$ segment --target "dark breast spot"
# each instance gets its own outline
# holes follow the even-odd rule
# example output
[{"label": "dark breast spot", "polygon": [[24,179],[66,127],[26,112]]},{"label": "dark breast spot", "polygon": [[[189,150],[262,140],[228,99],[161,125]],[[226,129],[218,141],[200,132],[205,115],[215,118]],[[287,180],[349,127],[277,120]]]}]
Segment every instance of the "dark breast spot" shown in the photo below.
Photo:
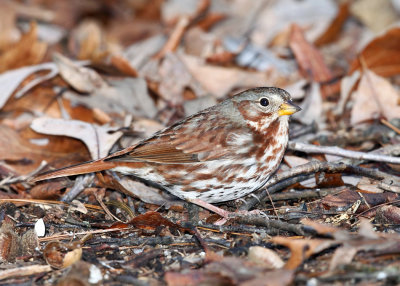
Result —
[{"label": "dark breast spot", "polygon": [[200,173],[195,176],[195,180],[208,180],[214,178],[214,175],[212,174],[208,174]]},{"label": "dark breast spot", "polygon": [[267,134],[255,133],[253,135],[253,139],[254,145],[251,150],[253,155],[254,153],[257,160],[261,160],[261,159],[264,154],[266,149],[272,147],[274,150],[277,149],[279,150],[284,147],[280,145],[278,147],[278,136],[283,136],[279,131],[280,123],[279,119],[277,119],[274,121],[269,125]]}]

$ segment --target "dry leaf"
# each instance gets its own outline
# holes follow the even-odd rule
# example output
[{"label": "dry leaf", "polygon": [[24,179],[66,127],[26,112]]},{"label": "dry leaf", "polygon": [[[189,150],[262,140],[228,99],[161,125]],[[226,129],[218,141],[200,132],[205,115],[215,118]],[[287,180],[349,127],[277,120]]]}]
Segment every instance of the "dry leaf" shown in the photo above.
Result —
[{"label": "dry leaf", "polygon": [[65,271],[60,279],[57,280],[57,286],[77,286],[102,285],[101,281],[103,280],[103,276],[100,269],[96,265],[80,260],[73,264],[68,271]]},{"label": "dry leaf", "polygon": [[129,195],[139,198],[141,201],[152,204],[165,206],[167,208],[178,205],[183,205],[183,201],[178,199],[174,196],[167,192],[153,187],[148,186],[142,183],[135,181],[128,177],[123,177],[118,181]]},{"label": "dry leaf", "polygon": [[369,42],[361,52],[357,58],[352,62],[349,74],[351,74],[362,66],[361,61],[363,62],[365,67],[366,67],[375,73],[381,76],[389,77],[400,73],[400,28],[398,25],[390,28]]},{"label": "dry leaf", "polygon": [[361,218],[360,223],[360,227],[357,235],[352,235],[349,233],[342,232],[334,234],[335,240],[339,241],[344,245],[337,249],[334,254],[330,263],[330,270],[337,269],[341,265],[349,264],[357,253],[361,251],[372,251],[378,255],[380,251],[384,254],[394,253],[398,253],[398,246],[400,242],[400,238],[398,234],[379,234],[375,232],[371,223],[367,219]]},{"label": "dry leaf", "polygon": [[118,71],[127,76],[134,77],[138,77],[138,73],[136,69],[132,66],[131,65],[128,60],[121,55],[117,55],[113,54],[115,55],[111,55],[109,59],[110,63],[110,65],[118,70]]},{"label": "dry leaf", "polygon": [[242,87],[240,88],[259,86],[274,86],[274,79],[267,76],[267,74],[263,72],[255,72],[245,71],[235,68],[225,68],[206,64],[198,58],[197,58],[186,55],[181,57],[185,65],[196,80],[209,92],[219,98],[226,96],[231,91],[235,88]]},{"label": "dry leaf", "polygon": [[334,233],[338,231],[340,231],[340,229],[326,224],[319,223],[308,218],[305,218],[301,220],[302,225],[303,224],[312,227],[313,229],[317,231],[318,235],[319,234],[325,235]]},{"label": "dry leaf", "polygon": [[26,34],[23,35],[19,42],[14,45],[10,47],[0,55],[0,72],[25,66],[33,65],[37,64],[41,62],[47,50],[47,44],[37,40],[37,25],[32,22],[30,31]]},{"label": "dry leaf", "polygon": [[104,45],[103,40],[102,30],[98,22],[91,20],[87,20],[81,22],[72,32],[70,38],[69,46],[72,51],[77,55],[79,60],[87,60],[98,61],[102,58],[106,56],[106,53]]},{"label": "dry leaf", "polygon": [[255,286],[261,285],[268,286],[279,286],[290,285],[293,280],[293,276],[294,272],[286,269],[269,270],[263,267],[257,266],[243,259],[235,257],[223,257],[206,265],[204,268],[194,270],[184,271],[181,273],[167,272],[164,278],[168,286],[199,285],[232,285]]},{"label": "dry leaf", "polygon": [[64,98],[71,100],[72,103],[86,106],[93,109],[96,108],[98,113],[104,112],[118,114],[123,116],[125,113],[148,118],[153,118],[158,112],[156,107],[152,99],[149,94],[146,82],[143,78],[124,78],[120,79],[110,80],[109,83],[94,91],[90,95],[82,96],[73,92],[66,92],[63,94]]},{"label": "dry leaf", "polygon": [[384,29],[398,20],[398,16],[392,4],[392,0],[382,0],[378,1],[374,0],[357,0],[352,2],[350,7],[351,13],[374,32],[380,32]]},{"label": "dry leaf", "polygon": [[354,99],[354,103],[351,115],[351,124],[355,125],[364,121],[372,119],[376,119],[380,117],[384,117],[389,120],[396,118],[400,118],[400,114],[399,97],[398,93],[389,81],[377,75],[373,72],[369,70],[365,70],[362,76],[357,91],[353,92]]},{"label": "dry leaf", "polygon": [[58,119],[42,117],[43,118],[38,118],[32,121],[31,128],[36,132],[51,135],[60,135],[72,137],[83,141],[87,147],[91,155],[92,159],[98,159],[107,156],[111,148],[121,136],[123,132],[113,132],[114,128],[99,126],[76,120],[70,120]]},{"label": "dry leaf", "polygon": [[284,262],[283,261],[276,252],[270,249],[258,246],[253,246],[249,248],[248,257],[249,261],[256,263],[256,264],[264,266],[270,269],[278,269],[283,267],[284,266]]},{"label": "dry leaf", "polygon": [[360,78],[361,75],[359,71],[355,71],[352,75],[344,77],[341,81],[341,85],[340,98],[334,111],[336,115],[342,115],[345,109],[347,103],[354,88],[355,88],[356,84]]},{"label": "dry leaf", "polygon": [[6,50],[9,46],[16,42],[20,37],[20,32],[16,26],[16,12],[14,6],[12,2],[6,1],[0,1],[0,25],[1,29],[0,38],[0,51]]},{"label": "dry leaf", "polygon": [[206,94],[206,92],[191,73],[190,68],[186,66],[183,57],[174,53],[167,53],[162,60],[156,59],[148,62],[141,70],[145,77],[151,80],[151,81],[159,83],[158,92],[161,96],[163,98],[174,105],[182,105],[184,100],[183,95],[185,88],[190,88],[196,95],[201,96]]},{"label": "dry leaf", "polygon": [[309,163],[309,160],[301,157],[289,155],[285,155],[284,158],[285,163],[289,165],[291,168],[308,163]]},{"label": "dry leaf", "polygon": [[[278,73],[288,77],[296,71],[297,67],[293,61],[284,60],[278,57],[272,50],[254,45],[250,43],[243,39],[239,39],[231,37],[227,37],[224,41],[224,45],[226,49],[231,55],[231,57],[235,56],[234,59],[236,64],[241,67],[246,67],[254,69],[258,71],[265,71],[272,70]],[[208,57],[207,62],[213,63]]]},{"label": "dry leaf", "polygon": [[[65,165],[67,159],[69,165],[87,159],[82,152],[83,145],[79,141],[69,140],[65,138],[54,139],[50,142],[48,138],[41,137],[41,139],[46,139],[43,144],[35,144],[33,132],[28,130],[25,132],[18,132],[4,125],[0,125],[0,157],[19,174],[26,174],[32,171],[38,167],[43,159],[49,162],[57,162],[57,166]],[[37,139],[37,134],[35,134]]]},{"label": "dry leaf", "polygon": [[218,103],[214,96],[208,95],[191,100],[186,100],[183,105],[183,106],[186,118],[187,117],[196,113],[200,111],[215,105]]},{"label": "dry leaf", "polygon": [[[332,79],[332,74],[328,67],[327,67],[321,54],[316,47],[307,41],[301,28],[297,25],[293,24],[291,28],[291,32],[289,45],[293,52],[299,65],[301,71],[304,77],[321,84],[328,82]],[[326,97],[335,93],[337,91],[328,85],[324,85],[322,89],[323,95]]]},{"label": "dry leaf", "polygon": [[364,177],[363,176],[359,182],[358,181],[357,188],[365,192],[372,193],[383,193],[384,191],[383,189],[379,188],[379,180],[374,180],[370,178]]},{"label": "dry leaf", "polygon": [[276,236],[271,239],[271,242],[286,246],[290,249],[291,255],[285,266],[285,269],[293,270],[300,266],[304,261],[312,255],[331,247],[339,243],[332,240],[322,239],[293,239],[285,237]]},{"label": "dry leaf", "polygon": [[123,55],[129,62],[132,67],[140,71],[143,66],[147,64],[150,60],[152,56],[156,54],[162,47],[165,43],[167,39],[165,35],[157,35],[147,39],[143,41],[138,42],[126,48]]},{"label": "dry leaf", "polygon": [[304,101],[300,105],[302,111],[292,116],[301,122],[306,125],[313,124],[311,123],[315,122],[320,125],[324,123],[323,116],[323,109],[321,91],[319,83],[313,82],[311,88],[311,89],[308,95]]},{"label": "dry leaf", "polygon": [[[314,42],[320,35],[324,33],[337,14],[337,6],[336,1],[329,0],[327,1],[321,1],[305,0],[301,1],[291,0],[280,0],[268,5],[264,5],[264,10],[258,11],[259,16],[254,26],[252,34],[252,38],[258,45],[263,46],[269,44],[272,39],[287,28],[293,23],[295,23],[302,27],[307,27],[307,31],[306,36],[309,41]],[[243,13],[248,13],[247,9],[243,9]],[[247,1],[243,1],[245,5],[249,6]]]},{"label": "dry leaf", "polygon": [[317,46],[319,46],[330,43],[337,39],[346,21],[349,16],[349,3],[347,2],[342,2],[340,3],[339,4],[339,9],[337,14],[335,18],[330,24],[330,25],[323,34],[322,34],[318,37],[314,43]]},{"label": "dry leaf", "polygon": [[379,224],[400,224],[400,208],[396,206],[392,205],[383,205],[377,209],[375,218],[375,222]]},{"label": "dry leaf", "polygon": [[44,70],[49,70],[49,73],[45,76],[35,80],[28,84],[23,88],[17,92],[16,97],[20,97],[28,90],[34,86],[38,84],[43,80],[46,80],[54,76],[58,73],[57,67],[52,63],[47,63],[33,66],[25,67],[0,74],[0,108],[2,108],[13,93],[16,89],[23,81],[26,77],[33,73]]},{"label": "dry leaf", "polygon": [[53,60],[57,66],[60,74],[66,82],[72,86],[76,90],[83,93],[92,93],[105,86],[108,84],[100,77],[100,75],[93,70],[82,66],[78,63],[72,61],[60,54],[53,54]]}]

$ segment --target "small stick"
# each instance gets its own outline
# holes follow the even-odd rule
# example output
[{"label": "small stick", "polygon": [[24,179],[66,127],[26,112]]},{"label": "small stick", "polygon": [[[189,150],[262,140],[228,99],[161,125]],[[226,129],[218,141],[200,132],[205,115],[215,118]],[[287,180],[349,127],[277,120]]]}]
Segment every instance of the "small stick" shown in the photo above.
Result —
[{"label": "small stick", "polygon": [[0,280],[12,278],[22,277],[27,276],[34,275],[40,273],[53,271],[50,265],[29,265],[31,266],[15,267],[17,268],[8,269],[0,271]]},{"label": "small stick", "polygon": [[164,46],[155,57],[155,58],[160,59],[164,57],[166,53],[175,51],[178,47],[179,43],[183,36],[190,22],[188,18],[187,17],[183,17],[179,19],[179,20],[170,36],[168,40]]},{"label": "small stick", "polygon": [[[267,196],[264,188],[269,188],[270,194],[272,192],[270,187],[282,181],[287,180],[300,175],[305,175],[323,171],[331,173],[337,173],[344,172],[361,175],[367,176],[376,179],[383,179],[393,181],[392,176],[378,170],[369,169],[351,165],[348,159],[345,159],[332,162],[312,161],[306,164],[298,166],[287,171],[273,176],[270,179],[260,190],[256,195],[258,198],[257,200],[253,197],[248,200],[246,204],[244,204],[239,210],[248,210],[255,206],[260,200],[264,200]],[[361,165],[362,161],[356,163]]]},{"label": "small stick", "polygon": [[334,146],[333,147],[329,146],[317,146],[315,145],[296,142],[290,142],[288,148],[289,150],[299,151],[307,153],[320,153],[340,156],[354,159],[365,160],[395,164],[400,164],[400,158],[386,155],[369,153],[356,151],[352,151],[344,149]]},{"label": "small stick", "polygon": [[388,121],[384,119],[381,119],[381,123],[382,123],[393,130],[394,131],[399,134],[400,134],[400,129],[392,124]]}]

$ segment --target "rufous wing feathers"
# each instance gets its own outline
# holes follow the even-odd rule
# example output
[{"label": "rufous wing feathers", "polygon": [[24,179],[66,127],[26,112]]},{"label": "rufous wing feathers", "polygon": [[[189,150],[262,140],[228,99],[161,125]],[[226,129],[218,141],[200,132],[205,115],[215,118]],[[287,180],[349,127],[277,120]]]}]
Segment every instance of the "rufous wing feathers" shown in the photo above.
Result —
[{"label": "rufous wing feathers", "polygon": [[71,176],[90,173],[95,172],[111,169],[115,167],[115,162],[104,162],[101,158],[101,160],[86,162],[79,164],[66,167],[55,170],[50,171],[40,174],[32,179],[31,181],[34,182],[62,177]]}]

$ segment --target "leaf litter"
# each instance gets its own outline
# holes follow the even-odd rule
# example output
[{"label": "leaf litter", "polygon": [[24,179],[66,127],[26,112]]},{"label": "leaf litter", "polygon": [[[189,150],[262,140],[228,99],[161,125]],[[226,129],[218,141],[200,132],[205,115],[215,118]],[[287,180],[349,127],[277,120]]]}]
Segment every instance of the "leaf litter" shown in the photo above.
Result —
[{"label": "leaf litter", "polygon": [[[0,68],[0,220],[0,283],[12,284],[69,285],[73,283],[111,285],[118,284],[164,285],[260,285],[399,284],[399,166],[379,160],[370,161],[355,156],[361,152],[372,155],[400,156],[399,46],[398,1],[385,0],[378,5],[372,0],[340,1],[262,1],[258,2],[209,0],[197,1],[174,0],[170,1],[103,1],[87,2],[73,1],[1,3]],[[291,91],[294,100],[304,108],[291,122],[290,141],[325,146],[338,146],[354,153],[350,159],[342,152],[310,152],[289,148],[279,169],[267,184],[267,188],[248,197],[221,206],[230,210],[255,208],[264,211],[264,216],[238,217],[221,226],[214,225],[217,216],[186,203],[160,190],[127,177],[106,172],[86,179],[71,177],[32,185],[28,178],[38,170],[57,168],[98,158],[135,143],[184,117],[215,104],[239,91],[256,86],[278,86]],[[78,196],[68,197],[78,186],[82,190]]]}]

